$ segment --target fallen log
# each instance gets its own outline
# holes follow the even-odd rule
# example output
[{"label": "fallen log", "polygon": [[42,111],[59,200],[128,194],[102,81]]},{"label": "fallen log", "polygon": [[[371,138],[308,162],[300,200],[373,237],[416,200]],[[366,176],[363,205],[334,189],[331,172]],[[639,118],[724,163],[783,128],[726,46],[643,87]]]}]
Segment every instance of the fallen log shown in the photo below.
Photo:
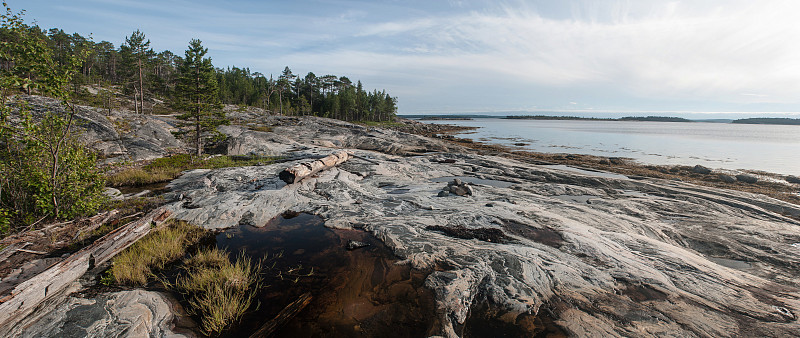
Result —
[{"label": "fallen log", "polygon": [[5,336],[18,323],[29,314],[38,306],[67,288],[75,281],[95,266],[108,260],[150,232],[153,227],[150,223],[160,224],[170,215],[170,211],[162,207],[151,212],[142,218],[115,230],[102,237],[89,246],[84,248],[32,278],[16,286],[7,297],[3,297],[0,306],[0,336]]},{"label": "fallen log", "polygon": [[284,170],[279,173],[279,178],[288,184],[292,184],[297,182],[320,171],[329,169],[346,161],[353,157],[353,155],[346,151],[341,151],[319,159],[308,162],[297,164]]},{"label": "fallen log", "polygon": [[249,337],[251,338],[257,338],[268,337],[275,333],[279,328],[295,316],[301,311],[310,303],[312,298],[311,294],[307,292],[302,295],[295,301],[291,303],[281,310],[276,317],[266,323],[258,330]]}]

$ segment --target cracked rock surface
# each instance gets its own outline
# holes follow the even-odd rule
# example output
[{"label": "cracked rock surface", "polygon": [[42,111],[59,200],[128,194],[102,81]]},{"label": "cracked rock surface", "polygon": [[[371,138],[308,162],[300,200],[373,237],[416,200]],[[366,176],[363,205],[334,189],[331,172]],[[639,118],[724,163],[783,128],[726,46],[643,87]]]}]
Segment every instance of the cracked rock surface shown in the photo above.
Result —
[{"label": "cracked rock surface", "polygon": [[[628,178],[547,168],[500,157],[473,154],[432,139],[402,133],[382,131],[318,118],[294,121],[264,133],[262,146],[289,151],[298,158],[326,155],[343,146],[369,162],[358,158],[289,186],[278,179],[278,173],[295,162],[263,166],[189,171],[169,185],[174,216],[215,230],[243,223],[261,226],[286,210],[314,213],[325,218],[327,227],[364,229],[385,242],[405,264],[432,271],[425,284],[435,291],[442,336],[457,336],[475,304],[488,303],[501,310],[499,317],[512,323],[521,315],[548,313],[565,332],[579,336],[796,336],[800,331],[800,222],[784,215],[800,215],[798,206],[755,194],[710,188],[672,181]],[[468,183],[473,195],[437,197],[444,183],[456,177]]]}]

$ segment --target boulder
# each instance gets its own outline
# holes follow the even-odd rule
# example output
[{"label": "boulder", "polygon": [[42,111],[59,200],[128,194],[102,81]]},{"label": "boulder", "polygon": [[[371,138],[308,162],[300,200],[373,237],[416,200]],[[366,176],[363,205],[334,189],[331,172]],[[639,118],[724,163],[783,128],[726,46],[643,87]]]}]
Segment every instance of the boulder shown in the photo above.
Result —
[{"label": "boulder", "polygon": [[711,169],[700,165],[695,165],[697,166],[693,167],[692,172],[700,174],[709,174],[713,171]]},{"label": "boulder", "polygon": [[719,177],[720,180],[726,183],[733,183],[737,181],[738,180],[734,177],[730,175],[724,174],[720,174]]},{"label": "boulder", "polygon": [[800,177],[794,176],[788,176],[784,179],[789,183],[800,184]]},{"label": "boulder", "polygon": [[741,175],[736,175],[736,179],[741,182],[745,183],[749,183],[752,184],[757,182],[758,180],[758,178],[754,176],[746,174],[739,174]]}]

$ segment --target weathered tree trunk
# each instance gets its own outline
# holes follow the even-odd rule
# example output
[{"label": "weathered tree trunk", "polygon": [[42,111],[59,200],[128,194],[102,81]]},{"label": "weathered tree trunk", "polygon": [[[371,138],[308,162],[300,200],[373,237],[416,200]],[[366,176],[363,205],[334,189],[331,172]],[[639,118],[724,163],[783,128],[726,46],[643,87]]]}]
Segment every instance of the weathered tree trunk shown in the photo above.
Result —
[{"label": "weathered tree trunk", "polygon": [[150,232],[153,227],[151,223],[160,224],[171,215],[167,209],[160,208],[151,212],[144,217],[136,221],[115,230],[104,236],[91,245],[79,251],[34,277],[16,286],[9,295],[0,299],[0,336],[4,336],[4,332],[13,328],[15,324],[28,315],[40,304],[52,297],[59,294],[71,284],[95,266],[108,260]]},{"label": "weathered tree trunk", "polygon": [[281,310],[276,317],[266,323],[257,331],[250,336],[250,338],[257,338],[268,337],[275,333],[279,328],[295,316],[301,311],[310,303],[312,298],[311,294],[307,292],[302,295],[295,301],[291,303]]},{"label": "weathered tree trunk", "polygon": [[297,164],[291,167],[286,169],[279,173],[279,178],[288,184],[296,183],[297,182],[320,171],[328,169],[340,164],[348,160],[354,156],[346,151],[341,151],[323,158],[309,162]]}]

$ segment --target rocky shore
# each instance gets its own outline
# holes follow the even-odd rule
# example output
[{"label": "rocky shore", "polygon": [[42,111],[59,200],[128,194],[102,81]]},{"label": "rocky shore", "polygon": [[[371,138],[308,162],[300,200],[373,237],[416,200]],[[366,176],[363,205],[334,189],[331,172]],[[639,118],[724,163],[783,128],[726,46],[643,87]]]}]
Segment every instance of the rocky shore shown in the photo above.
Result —
[{"label": "rocky shore", "polygon": [[[523,157],[478,150],[442,139],[314,117],[257,116],[247,111],[233,117],[250,123],[220,128],[229,137],[218,149],[230,155],[280,155],[297,160],[261,166],[189,171],[170,183],[164,198],[172,216],[214,230],[241,225],[270,226],[270,221],[287,211],[310,213],[324,218],[326,227],[368,232],[387,245],[403,264],[428,273],[424,283],[435,295],[436,326],[433,334],[450,337],[479,335],[469,321],[479,318],[492,327],[512,327],[529,336],[553,329],[570,336],[642,336],[719,337],[752,336],[787,337],[800,333],[800,206],[760,194],[699,185],[681,181],[541,165]],[[188,334],[174,331],[173,318],[182,316],[163,295],[154,291],[137,290],[103,293],[86,299],[75,294],[38,311],[30,320],[6,332],[26,336],[74,336],[129,335],[174,336]],[[304,159],[317,158],[345,149],[358,157],[290,186],[277,178],[280,171]],[[146,121],[124,135],[145,140]],[[134,144],[109,136],[107,142],[130,148]],[[171,140],[161,140],[160,149],[168,149]]]}]

